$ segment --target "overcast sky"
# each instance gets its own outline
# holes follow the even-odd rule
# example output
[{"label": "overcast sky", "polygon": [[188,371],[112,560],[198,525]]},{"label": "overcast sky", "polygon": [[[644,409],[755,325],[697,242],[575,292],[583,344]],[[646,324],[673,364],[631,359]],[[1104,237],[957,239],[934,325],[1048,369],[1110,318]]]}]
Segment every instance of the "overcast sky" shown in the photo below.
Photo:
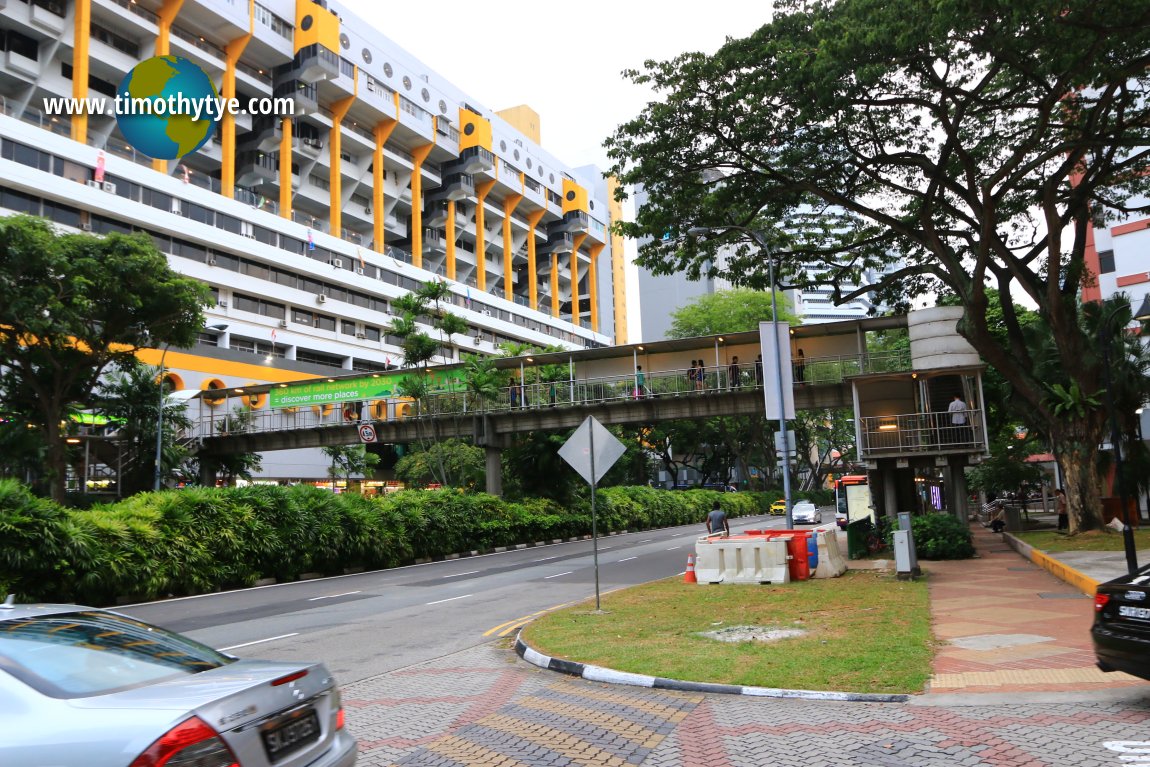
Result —
[{"label": "overcast sky", "polygon": [[454,0],[393,3],[376,0],[332,0],[333,7],[345,6],[484,106],[496,110],[527,103],[540,114],[542,147],[571,167],[594,163],[605,169],[609,164],[601,144],[617,125],[637,115],[651,95],[618,75],[625,68],[641,69],[644,59],[667,59],[687,50],[715,51],[727,36],[744,37],[767,21],[771,3],[742,0],[713,0],[703,3],[680,0],[577,0],[572,4],[517,0],[472,1]]},{"label": "overcast sky", "polygon": [[[713,52],[729,37],[745,37],[769,20],[771,1],[715,0],[700,3],[681,0],[578,0],[569,4],[520,0],[471,1],[453,0],[393,3],[376,0],[333,0],[332,7],[343,7],[362,18],[480,104],[494,111],[526,103],[540,115],[541,146],[571,168],[594,164],[605,170],[611,166],[602,144],[618,125],[635,117],[654,94],[619,76],[624,69],[641,69],[645,59],[665,60],[687,51]],[[636,269],[628,269],[628,341],[640,342]],[[628,260],[635,258],[634,243],[627,243]]]}]

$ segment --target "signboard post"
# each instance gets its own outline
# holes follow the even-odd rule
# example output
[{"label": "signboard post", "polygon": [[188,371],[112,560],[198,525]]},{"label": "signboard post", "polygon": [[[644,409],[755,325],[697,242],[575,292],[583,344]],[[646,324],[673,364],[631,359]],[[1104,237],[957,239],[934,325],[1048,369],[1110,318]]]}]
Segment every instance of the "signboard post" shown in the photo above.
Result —
[{"label": "signboard post", "polygon": [[561,458],[571,466],[590,484],[591,496],[593,556],[595,575],[596,611],[600,610],[600,590],[597,537],[596,487],[597,483],[625,452],[626,447],[592,416],[588,416],[558,451]]}]

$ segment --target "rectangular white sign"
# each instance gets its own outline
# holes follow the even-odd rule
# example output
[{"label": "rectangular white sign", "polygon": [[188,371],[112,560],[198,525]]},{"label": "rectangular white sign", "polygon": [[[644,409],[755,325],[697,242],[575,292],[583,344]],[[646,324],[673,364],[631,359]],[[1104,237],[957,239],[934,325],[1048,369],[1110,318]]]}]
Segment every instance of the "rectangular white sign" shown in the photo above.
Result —
[{"label": "rectangular white sign", "polygon": [[762,356],[765,411],[768,420],[780,420],[780,402],[779,381],[782,377],[782,418],[789,420],[795,417],[789,325],[785,323],[760,322],[759,327]]}]

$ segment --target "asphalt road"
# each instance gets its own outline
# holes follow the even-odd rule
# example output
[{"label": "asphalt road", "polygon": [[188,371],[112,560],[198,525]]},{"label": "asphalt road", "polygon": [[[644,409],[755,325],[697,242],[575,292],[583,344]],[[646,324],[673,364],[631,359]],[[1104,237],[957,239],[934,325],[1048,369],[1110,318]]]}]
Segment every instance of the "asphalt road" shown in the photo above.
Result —
[{"label": "asphalt road", "polygon": [[[343,685],[424,662],[509,635],[537,613],[595,596],[595,573],[592,541],[578,541],[365,573],[312,580],[128,606],[119,610],[142,620],[184,633],[206,644],[243,657],[324,661]],[[598,540],[600,593],[682,573],[696,537],[706,533],[701,524],[610,536]],[[732,532],[750,528],[782,529],[783,517],[761,516],[733,519]]]}]

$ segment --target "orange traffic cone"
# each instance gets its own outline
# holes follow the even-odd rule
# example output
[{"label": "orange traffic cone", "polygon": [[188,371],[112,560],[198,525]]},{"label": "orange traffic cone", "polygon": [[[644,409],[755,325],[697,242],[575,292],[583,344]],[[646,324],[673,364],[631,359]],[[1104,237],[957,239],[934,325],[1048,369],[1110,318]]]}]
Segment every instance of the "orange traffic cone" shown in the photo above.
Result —
[{"label": "orange traffic cone", "polygon": [[691,554],[688,558],[686,569],[684,576],[684,583],[698,583],[695,573],[695,555]]}]

